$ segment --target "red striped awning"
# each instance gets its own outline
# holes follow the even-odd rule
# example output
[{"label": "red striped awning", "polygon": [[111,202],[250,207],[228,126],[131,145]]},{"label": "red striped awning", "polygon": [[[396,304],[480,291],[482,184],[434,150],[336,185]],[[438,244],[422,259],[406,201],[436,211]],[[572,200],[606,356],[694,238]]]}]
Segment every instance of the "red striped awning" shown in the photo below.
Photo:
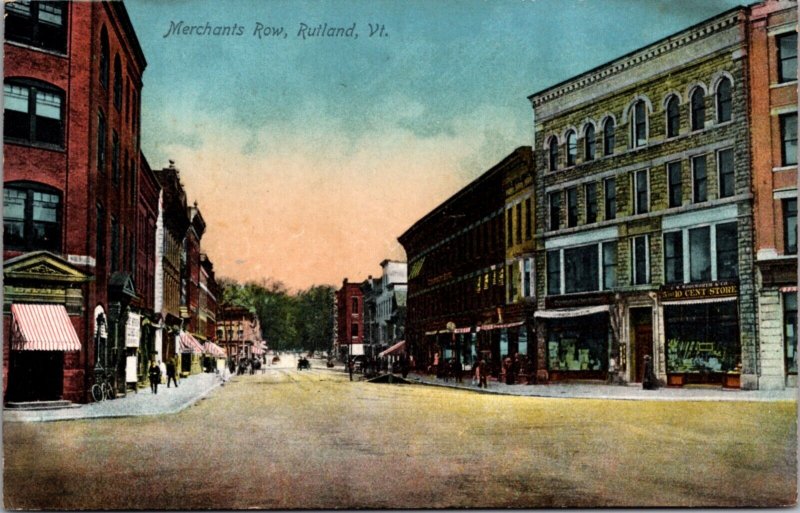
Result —
[{"label": "red striped awning", "polygon": [[258,346],[252,346],[251,351],[252,349],[252,354],[264,354],[264,350],[262,349]]},{"label": "red striped awning", "polygon": [[212,342],[206,342],[204,345],[204,351],[208,354],[215,357],[225,358],[226,354],[224,350],[214,343]]},{"label": "red striped awning", "polygon": [[199,354],[203,353],[203,347],[190,333],[186,332],[181,332],[179,336],[182,349],[182,352],[187,353],[195,353]]},{"label": "red striped awning", "polygon": [[405,349],[405,341],[400,341],[378,354],[379,357],[383,357]]},{"label": "red striped awning", "polygon": [[11,304],[11,310],[14,323],[11,348],[15,350],[64,351],[80,351],[82,346],[64,305],[37,304]]}]

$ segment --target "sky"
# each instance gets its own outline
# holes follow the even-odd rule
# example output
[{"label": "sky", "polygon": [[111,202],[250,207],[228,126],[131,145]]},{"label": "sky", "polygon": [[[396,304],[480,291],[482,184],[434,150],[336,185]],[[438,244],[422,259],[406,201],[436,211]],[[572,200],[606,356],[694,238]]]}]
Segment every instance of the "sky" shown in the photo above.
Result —
[{"label": "sky", "polygon": [[[496,1],[302,0],[126,0],[126,6],[148,63],[143,79],[141,145],[152,168],[158,169],[175,160],[190,202],[196,201],[208,226],[201,243],[219,275],[243,281],[277,280],[296,291],[318,283],[339,286],[345,277],[354,282],[380,275],[383,259],[405,260],[405,253],[396,238],[427,213],[520,146],[533,144],[533,115],[527,96],[742,3],[731,0],[500,0]],[[314,35],[322,23],[351,37],[321,37]]]}]

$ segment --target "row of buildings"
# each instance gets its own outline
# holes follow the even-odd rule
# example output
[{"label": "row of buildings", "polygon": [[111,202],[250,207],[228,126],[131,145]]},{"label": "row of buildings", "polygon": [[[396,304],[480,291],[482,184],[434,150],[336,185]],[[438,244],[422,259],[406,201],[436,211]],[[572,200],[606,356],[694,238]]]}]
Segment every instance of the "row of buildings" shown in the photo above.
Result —
[{"label": "row of buildings", "polygon": [[625,383],[641,382],[646,358],[651,357],[660,380],[673,386],[704,382],[748,389],[773,389],[797,385],[797,3],[789,0],[770,0],[753,6],[735,8],[530,96],[535,130],[533,146],[519,148],[418,221],[399,237],[408,261],[408,309],[405,340],[419,367],[430,365],[439,358],[459,358],[466,364],[485,357],[498,375],[505,355],[521,355],[523,380],[538,383],[568,380],[598,380]]},{"label": "row of buildings", "polygon": [[[4,401],[13,402],[49,400],[88,401],[91,385],[101,379],[111,381],[122,394],[127,387],[145,382],[149,361],[176,358],[184,375],[200,371],[202,358],[229,356],[212,340],[232,341],[242,330],[218,332],[217,294],[214,267],[200,244],[207,226],[196,203],[189,204],[175,164],[153,170],[140,149],[142,76],[147,63],[123,2],[39,2],[19,1],[6,4],[4,58],[4,232],[3,371]],[[252,325],[252,314],[241,317]]]}]

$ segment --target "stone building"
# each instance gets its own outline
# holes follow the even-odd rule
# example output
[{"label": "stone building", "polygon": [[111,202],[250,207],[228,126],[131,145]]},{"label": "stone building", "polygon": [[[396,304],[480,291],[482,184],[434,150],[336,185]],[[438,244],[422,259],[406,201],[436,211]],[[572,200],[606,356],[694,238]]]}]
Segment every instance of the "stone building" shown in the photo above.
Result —
[{"label": "stone building", "polygon": [[535,254],[537,310],[537,370],[542,380],[585,379],[641,382],[645,356],[652,356],[658,376],[668,384],[715,383],[752,388],[757,387],[757,348],[754,292],[752,204],[747,104],[747,8],[735,8],[530,96],[535,118],[536,178]]},{"label": "stone building", "polygon": [[797,1],[767,1],[751,7],[749,26],[750,127],[754,195],[756,280],[758,291],[759,343],[759,389],[776,389],[797,385],[797,109]]}]

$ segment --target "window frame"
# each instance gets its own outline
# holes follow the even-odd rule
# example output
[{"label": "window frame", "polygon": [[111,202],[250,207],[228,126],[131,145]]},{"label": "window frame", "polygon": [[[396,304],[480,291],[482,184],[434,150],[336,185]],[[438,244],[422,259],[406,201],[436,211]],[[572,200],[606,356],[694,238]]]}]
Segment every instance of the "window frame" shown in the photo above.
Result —
[{"label": "window frame", "polygon": [[[725,198],[734,196],[736,194],[735,173],[734,151],[732,147],[717,150],[716,155],[718,190],[718,198]],[[723,173],[723,167],[722,169],[723,160],[721,156],[724,153],[728,154],[729,151],[730,157],[730,170]],[[724,186],[730,182],[730,194],[726,193]]]},{"label": "window frame", "polygon": [[[733,117],[732,106],[733,108],[733,103],[732,99],[733,93],[732,81],[727,77],[722,77],[717,84],[715,94],[716,118],[716,123],[724,123],[732,121]],[[728,88],[727,93],[727,97],[723,97],[721,92],[722,86],[726,83]],[[727,104],[727,118],[723,118],[722,114],[726,111],[724,107]]]},{"label": "window frame", "polygon": [[[797,112],[779,114],[780,145],[781,147],[781,167],[796,166],[798,162],[797,155]],[[787,156],[789,147],[788,143],[793,141],[794,145],[794,159],[790,160]],[[789,138],[787,133],[790,126],[794,128],[794,138]]]},{"label": "window frame", "polygon": [[[604,220],[611,220],[616,219],[617,209],[616,177],[610,177],[603,180],[604,206]],[[613,191],[613,196],[608,195],[608,191]],[[608,187],[610,183],[612,187]]]},{"label": "window frame", "polygon": [[[7,41],[26,45],[39,49],[58,53],[63,55],[67,53],[68,14],[70,3],[53,1],[32,1],[28,4],[29,12],[27,16],[14,9],[10,3],[6,4],[5,36]],[[55,31],[58,42],[54,44],[44,38],[47,28],[56,25],[40,19],[41,6],[59,4],[61,9],[61,17],[60,28]],[[17,33],[15,27],[20,28]]]},{"label": "window frame", "polygon": [[[648,136],[648,118],[647,105],[643,99],[639,99],[631,106],[630,123],[630,147],[634,149],[647,146],[649,137]],[[642,134],[640,139],[640,127]],[[638,111],[641,107],[641,113]]]},{"label": "window frame", "polygon": [[[789,33],[780,34],[775,36],[775,44],[777,55],[777,61],[778,83],[787,83],[797,81],[797,31],[787,32]],[[784,45],[782,43],[793,38],[795,43],[786,45],[786,48],[790,48],[794,50],[794,55],[784,55],[783,49]],[[788,63],[793,63],[794,71],[784,69]]]},{"label": "window frame", "polygon": [[560,215],[562,199],[561,196],[563,191],[559,190],[548,193],[548,222],[550,231],[561,230],[561,219]]},{"label": "window frame", "polygon": [[566,189],[567,214],[566,225],[567,228],[572,228],[578,226],[579,219],[578,210],[578,188],[573,186]]},{"label": "window frame", "polygon": [[[668,231],[663,233],[663,247],[664,257],[663,276],[665,284],[684,284],[684,255],[683,230],[676,231]],[[670,279],[668,272],[670,262],[674,262],[674,279]],[[668,252],[669,247],[673,247],[673,255],[669,257]],[[676,243],[670,244],[669,239]]]},{"label": "window frame", "polygon": [[595,160],[596,156],[596,132],[593,124],[589,123],[586,127],[584,131],[584,161],[587,162]]},{"label": "window frame", "polygon": [[546,251],[546,267],[545,272],[547,284],[546,285],[546,296],[562,295],[562,258],[560,249]]},{"label": "window frame", "polygon": [[[5,183],[3,188],[4,194],[4,211],[7,204],[5,200],[5,191],[16,191],[20,193],[24,193],[23,216],[21,220],[23,227],[22,244],[9,243],[5,238],[9,231],[4,229],[4,249],[15,251],[28,251],[44,250],[56,253],[62,253],[64,238],[63,234],[64,224],[64,195],[61,190],[42,183],[24,180]],[[58,200],[56,204],[56,222],[51,222],[34,219],[34,193],[45,194],[55,196]],[[57,239],[48,245],[38,244],[38,240],[34,236],[36,223],[47,224],[55,227],[53,233],[57,235]],[[6,221],[5,210],[3,214],[4,226]]]},{"label": "window frame", "polygon": [[113,103],[117,111],[120,111],[122,107],[122,68],[119,54],[115,54],[114,65],[113,97]]},{"label": "window frame", "polygon": [[[634,204],[633,214],[636,215],[649,213],[650,209],[650,190],[649,169],[644,169],[631,172],[632,180],[632,188]],[[644,175],[644,191],[640,190],[640,177]],[[641,194],[644,194],[644,201],[642,201]]]},{"label": "window frame", "polygon": [[586,224],[596,223],[598,219],[597,185],[599,183],[595,181],[584,185],[585,211],[585,220]]},{"label": "window frame", "polygon": [[608,117],[603,124],[603,156],[611,156],[614,154],[616,143],[616,123],[612,117]]},{"label": "window frame", "polygon": [[689,107],[690,109],[690,128],[692,132],[703,130],[705,127],[706,117],[705,98],[706,94],[702,87],[697,86],[692,91],[690,95]]},{"label": "window frame", "polygon": [[[692,204],[698,204],[708,201],[708,185],[707,154],[703,154],[699,155],[691,156],[692,187]],[[696,173],[697,169],[696,163],[701,161],[703,162],[703,170],[704,174],[701,181],[700,179],[699,181]],[[699,188],[698,184],[703,184],[703,196],[701,199],[698,195]]]},{"label": "window frame", "polygon": [[548,142],[548,167],[550,171],[556,171],[558,168],[558,141],[556,136],[551,136]]},{"label": "window frame", "polygon": [[[66,102],[66,95],[64,91],[52,84],[31,78],[21,77],[12,77],[4,80],[4,86],[25,88],[28,92],[26,113],[28,126],[28,137],[19,137],[8,135],[7,129],[4,133],[4,140],[11,143],[55,149],[64,149],[66,144],[65,130]],[[42,116],[37,116],[37,97],[39,93],[56,95],[60,99],[59,112],[59,142],[40,140],[37,135],[37,118]],[[4,115],[8,121],[8,103],[7,98],[4,107]],[[22,111],[13,111],[18,113],[22,116]]]},{"label": "window frame", "polygon": [[103,89],[108,89],[109,83],[110,54],[108,33],[104,25],[101,30],[100,41],[100,53],[98,66],[99,66],[99,81]]},{"label": "window frame", "polygon": [[[781,300],[783,341],[784,351],[784,364],[786,375],[798,375],[796,366],[797,354],[798,327],[797,318],[797,292],[786,292],[782,294]],[[794,343],[793,352],[795,367],[792,371],[788,348],[792,341]],[[794,305],[788,304],[790,296]],[[791,335],[788,327],[791,327]]]},{"label": "window frame", "polygon": [[[784,255],[797,255],[797,241],[798,237],[797,224],[797,198],[788,198],[781,201],[782,212],[783,237]],[[792,229],[791,224],[792,218],[794,222],[794,228]],[[789,208],[792,203],[795,208]]]},{"label": "window frame", "polygon": [[[666,103],[665,111],[666,123],[665,131],[667,140],[668,139],[680,136],[680,100],[677,94],[671,94]],[[673,120],[675,124],[673,127]]]},{"label": "window frame", "polygon": [[[667,186],[668,200],[668,208],[674,208],[681,207],[683,204],[683,198],[682,161],[680,160],[670,162],[666,163]],[[676,183],[673,179],[674,175],[677,175],[678,181]]]},{"label": "window frame", "polygon": [[[649,240],[649,234],[644,235],[637,236],[630,238],[631,264],[631,282],[634,286],[651,284]],[[639,281],[638,271],[637,266],[639,262],[639,259],[636,254],[636,249],[637,241],[642,241],[644,250],[644,276],[643,281]]]},{"label": "window frame", "polygon": [[525,234],[525,240],[531,240],[532,238],[533,227],[532,210],[532,200],[530,196],[525,199],[525,208],[526,214],[525,221],[526,219]]},{"label": "window frame", "polygon": [[570,129],[566,134],[565,138],[566,154],[566,166],[569,167],[575,166],[577,163],[577,135],[575,130]]}]

